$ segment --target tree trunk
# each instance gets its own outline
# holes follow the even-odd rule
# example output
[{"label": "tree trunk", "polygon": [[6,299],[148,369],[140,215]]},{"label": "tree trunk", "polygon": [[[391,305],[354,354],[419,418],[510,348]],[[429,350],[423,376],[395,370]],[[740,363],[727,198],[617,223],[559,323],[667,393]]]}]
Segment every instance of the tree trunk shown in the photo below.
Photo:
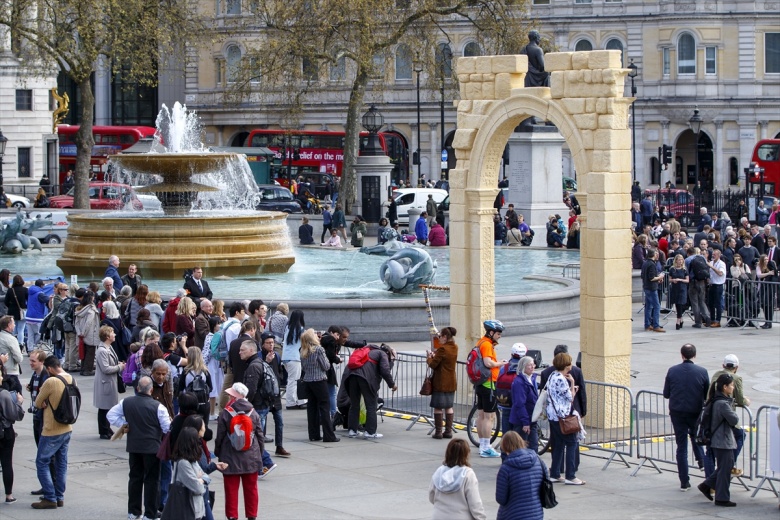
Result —
[{"label": "tree trunk", "polygon": [[89,190],[89,184],[91,173],[91,156],[94,143],[94,138],[92,133],[94,112],[94,96],[89,73],[78,83],[81,94],[81,121],[79,129],[75,137],[77,152],[76,165],[74,173],[74,198],[73,207],[77,209],[90,209]]},{"label": "tree trunk", "polygon": [[349,102],[345,133],[345,146],[341,185],[339,189],[339,199],[342,203],[345,214],[351,214],[352,205],[357,197],[357,191],[356,172],[354,168],[359,152],[361,114],[368,77],[365,71],[359,70],[352,87]]}]

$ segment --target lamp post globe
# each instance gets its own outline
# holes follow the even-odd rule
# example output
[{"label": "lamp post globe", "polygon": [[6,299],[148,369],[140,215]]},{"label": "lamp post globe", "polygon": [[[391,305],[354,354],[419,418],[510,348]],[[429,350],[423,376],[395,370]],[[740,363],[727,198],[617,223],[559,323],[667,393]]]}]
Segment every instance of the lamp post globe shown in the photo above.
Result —
[{"label": "lamp post globe", "polygon": [[[698,106],[695,106],[693,113],[688,122],[692,131],[695,135],[694,147],[695,161],[695,182],[700,181],[699,173],[699,140],[701,128],[703,120],[699,111]],[[699,200],[696,205],[701,205]]]},{"label": "lamp post globe", "polygon": [[381,147],[378,136],[378,132],[384,125],[384,117],[374,104],[371,104],[369,110],[362,116],[361,121],[362,125],[369,133],[367,146],[362,153],[367,156],[380,156],[385,154]]},{"label": "lamp post globe", "polygon": [[[632,138],[632,179],[636,182],[636,121],[635,110],[636,100],[634,100],[631,105]],[[637,91],[635,84],[635,78],[637,77],[639,68],[634,62],[632,57],[628,66],[629,71],[628,76],[631,80],[631,91],[632,97],[636,97]]]}]

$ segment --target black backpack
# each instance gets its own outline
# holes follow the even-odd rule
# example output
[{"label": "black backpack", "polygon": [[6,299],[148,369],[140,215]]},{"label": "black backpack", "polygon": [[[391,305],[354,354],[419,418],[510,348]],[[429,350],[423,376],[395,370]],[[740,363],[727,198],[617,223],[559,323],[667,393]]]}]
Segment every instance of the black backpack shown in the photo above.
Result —
[{"label": "black backpack", "polygon": [[705,281],[710,279],[710,269],[703,257],[697,255],[691,263],[690,266],[692,273],[694,279],[698,281]]},{"label": "black backpack", "polygon": [[193,379],[186,386],[186,391],[193,393],[197,396],[199,405],[203,405],[209,403],[209,390],[205,378],[202,374],[198,374],[192,373]]},{"label": "black backpack", "polygon": [[722,426],[725,421],[721,421],[715,429],[712,428],[712,411],[715,400],[721,400],[723,399],[714,398],[707,401],[702,410],[696,423],[695,429],[696,435],[695,439],[697,444],[704,446],[710,446],[714,433]]},{"label": "black backpack", "polygon": [[75,332],[74,323],[74,314],[76,303],[69,299],[64,299],[59,305],[53,319],[53,323],[52,327],[61,333],[70,332]]},{"label": "black backpack", "polygon": [[261,360],[263,369],[263,373],[260,381],[259,381],[257,390],[263,402],[270,404],[278,397],[280,393],[279,383],[273,369],[265,360]]},{"label": "black backpack", "polygon": [[52,410],[55,421],[62,424],[75,424],[79,416],[81,405],[81,394],[76,384],[76,380],[72,376],[72,382],[68,383],[61,375],[55,375],[64,385],[64,389],[58,407]]}]

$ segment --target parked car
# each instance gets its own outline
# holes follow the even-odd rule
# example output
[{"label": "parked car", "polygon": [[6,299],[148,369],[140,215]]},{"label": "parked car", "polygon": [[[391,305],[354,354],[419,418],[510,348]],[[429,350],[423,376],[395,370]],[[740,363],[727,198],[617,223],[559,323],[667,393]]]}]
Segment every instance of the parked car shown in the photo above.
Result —
[{"label": "parked car", "polygon": [[698,214],[698,210],[695,203],[694,195],[688,191],[680,189],[653,189],[644,191],[645,195],[651,195],[654,205],[659,206],[665,206],[667,214],[674,217],[680,223],[682,227],[690,227],[695,224]]},{"label": "parked car", "polygon": [[68,213],[65,211],[48,211],[42,210],[40,211],[32,211],[28,213],[28,217],[34,219],[48,219],[52,221],[51,225],[36,229],[31,234],[43,243],[50,244],[61,244],[67,238],[69,223],[67,219]]},{"label": "parked car", "polygon": [[29,208],[33,207],[33,205],[29,198],[22,196],[10,194],[6,193],[6,195],[9,200],[11,207],[16,208]]},{"label": "parked car", "polygon": [[[143,203],[138,199],[132,187],[125,184],[106,182],[90,182],[89,189],[90,209],[107,210],[115,210],[124,208],[128,203],[131,204],[134,210],[143,210]],[[73,208],[74,192],[75,186],[64,195],[52,196],[50,199],[50,208]]]},{"label": "parked car", "polygon": [[[158,210],[162,208],[160,201],[155,194],[151,193],[140,193],[136,191],[136,197],[142,202],[144,210]],[[134,186],[134,191],[142,186]]]},{"label": "parked car", "polygon": [[408,213],[410,209],[415,208],[421,211],[425,211],[429,193],[438,206],[448,196],[448,192],[442,189],[428,188],[402,188],[392,193],[397,205],[398,220],[399,224],[409,225],[409,217]]},{"label": "parked car", "polygon": [[260,197],[256,206],[256,210],[279,211],[286,213],[303,213],[300,205],[293,196],[289,189],[281,186],[268,184],[269,185],[259,185],[258,189]]}]

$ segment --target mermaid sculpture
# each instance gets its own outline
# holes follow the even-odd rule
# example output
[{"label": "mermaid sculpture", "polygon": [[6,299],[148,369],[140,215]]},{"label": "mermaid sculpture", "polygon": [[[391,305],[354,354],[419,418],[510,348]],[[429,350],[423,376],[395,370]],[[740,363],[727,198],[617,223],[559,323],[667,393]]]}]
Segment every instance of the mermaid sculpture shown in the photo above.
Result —
[{"label": "mermaid sculpture", "polygon": [[419,285],[431,284],[434,276],[436,266],[429,254],[423,249],[411,247],[406,247],[398,251],[390,258],[384,262],[380,268],[380,279],[384,282],[387,289],[397,293],[408,293],[419,290]]},{"label": "mermaid sculpture", "polygon": [[22,212],[18,211],[16,215],[12,218],[4,219],[0,222],[0,252],[14,254],[20,254],[24,251],[30,249],[42,250],[40,241],[35,236],[30,236],[33,231],[39,228],[52,225],[52,221],[48,219],[35,218],[37,219],[25,218]]}]

